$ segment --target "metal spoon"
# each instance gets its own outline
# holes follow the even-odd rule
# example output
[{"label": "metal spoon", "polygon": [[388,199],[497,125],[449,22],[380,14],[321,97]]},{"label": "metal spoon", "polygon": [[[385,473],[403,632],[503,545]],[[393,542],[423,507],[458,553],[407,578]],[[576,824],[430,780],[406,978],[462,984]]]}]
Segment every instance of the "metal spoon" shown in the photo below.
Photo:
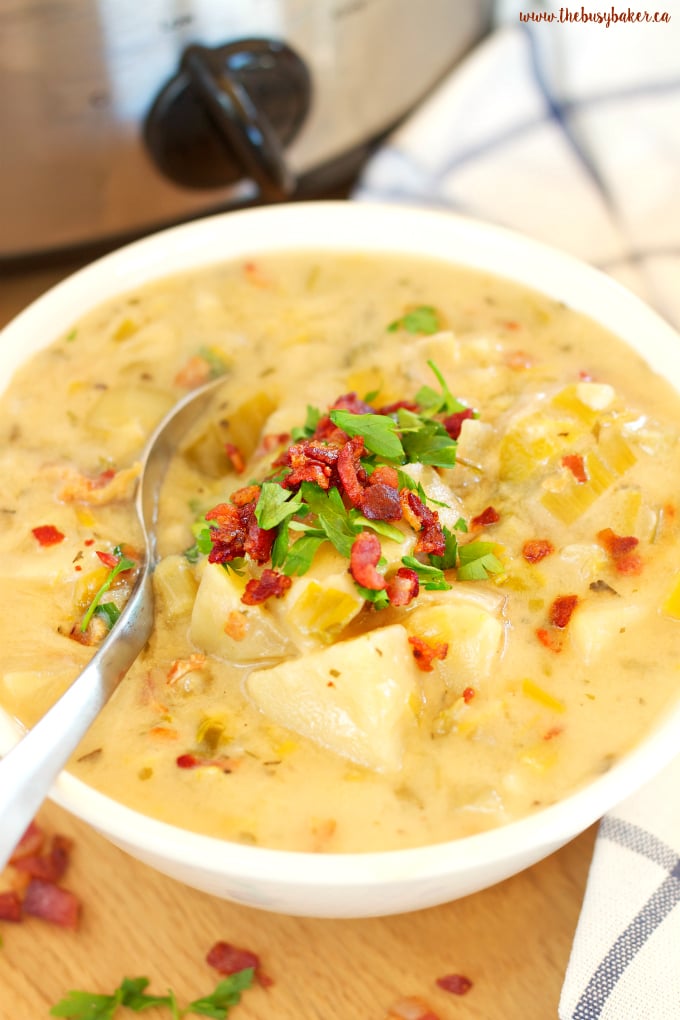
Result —
[{"label": "metal spoon", "polygon": [[208,405],[215,390],[225,380],[218,378],[193,391],[175,405],[156,427],[143,451],[134,507],[144,535],[144,561],[123,611],[93,658],[61,697],[0,761],[0,871],[5,866],[14,849],[54,782],[85,734],[145,645],[151,633],[154,618],[152,577],[157,561],[156,532],[159,492],[170,460],[187,429]]}]

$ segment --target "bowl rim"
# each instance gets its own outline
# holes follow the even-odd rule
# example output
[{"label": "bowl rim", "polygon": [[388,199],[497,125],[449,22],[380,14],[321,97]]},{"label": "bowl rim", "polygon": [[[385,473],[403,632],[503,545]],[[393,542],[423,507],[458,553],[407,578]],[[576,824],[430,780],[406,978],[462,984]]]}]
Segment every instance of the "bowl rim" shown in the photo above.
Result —
[{"label": "bowl rim", "polygon": [[[680,392],[680,359],[668,356],[680,343],[680,337],[662,317],[614,279],[569,254],[506,228],[444,210],[382,202],[336,200],[292,203],[225,212],[159,231],[100,257],[59,282],[14,318],[0,333],[0,398],[16,367],[67,330],[80,314],[150,281],[237,258],[294,251],[397,253],[472,267],[519,282],[589,315],[626,341],[642,336],[635,348],[659,372]],[[58,778],[49,797],[118,843],[185,865],[197,860],[199,869],[263,882],[288,883],[310,887],[350,883],[355,886],[390,885],[397,879],[435,878],[523,855],[528,847],[546,846],[546,853],[570,840],[651,779],[678,755],[680,703],[660,716],[641,741],[605,773],[551,805],[540,808],[535,813],[475,835],[412,848],[337,854],[320,854],[247,845],[196,833],[142,814],[93,789],[65,771]],[[26,337],[35,339],[26,351]]]}]

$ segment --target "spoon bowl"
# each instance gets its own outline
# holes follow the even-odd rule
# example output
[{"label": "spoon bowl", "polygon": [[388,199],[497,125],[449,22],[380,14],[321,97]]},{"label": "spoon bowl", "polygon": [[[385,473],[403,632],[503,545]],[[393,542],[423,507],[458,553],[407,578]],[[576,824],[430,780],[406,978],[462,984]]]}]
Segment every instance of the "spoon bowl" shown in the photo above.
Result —
[{"label": "spoon bowl", "polygon": [[62,769],[147,642],[153,626],[154,604],[152,577],[157,562],[156,529],[159,493],[169,462],[186,430],[207,406],[222,380],[218,377],[192,391],[173,406],[151,435],[142,454],[135,500],[136,512],[143,535],[144,558],[129,598],[120,616],[91,660],[61,697],[0,761],[0,871],[5,866],[16,845]]}]

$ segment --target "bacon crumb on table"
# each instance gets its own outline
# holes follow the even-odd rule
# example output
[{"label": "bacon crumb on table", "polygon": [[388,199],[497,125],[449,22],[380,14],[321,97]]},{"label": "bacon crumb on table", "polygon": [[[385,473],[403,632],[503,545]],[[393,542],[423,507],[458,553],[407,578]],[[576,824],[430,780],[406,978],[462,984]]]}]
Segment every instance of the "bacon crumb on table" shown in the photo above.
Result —
[{"label": "bacon crumb on table", "polygon": [[469,978],[464,975],[453,973],[441,977],[436,980],[437,986],[446,991],[456,995],[465,995],[472,987],[473,983]]},{"label": "bacon crumb on table", "polygon": [[394,1002],[391,1006],[385,1020],[440,1020],[439,1015],[434,1012],[424,1000],[414,996],[406,996]]},{"label": "bacon crumb on table", "polygon": [[58,884],[68,868],[73,841],[60,834],[53,835],[46,850],[47,836],[34,819],[28,826],[10,858],[8,868],[13,888],[0,894],[0,920],[20,922],[28,915],[37,917],[62,927],[76,930],[79,924],[81,905],[76,895]]},{"label": "bacon crumb on table", "polygon": [[32,879],[28,886],[22,902],[23,912],[29,915],[41,918],[63,927],[75,930],[78,926],[80,913],[80,903],[74,894],[53,882],[40,879]]},{"label": "bacon crumb on table", "polygon": [[252,968],[259,984],[264,987],[270,987],[275,981],[263,972],[259,956],[250,950],[238,947],[225,941],[217,941],[206,954],[206,962],[224,976],[228,976],[243,970]]}]

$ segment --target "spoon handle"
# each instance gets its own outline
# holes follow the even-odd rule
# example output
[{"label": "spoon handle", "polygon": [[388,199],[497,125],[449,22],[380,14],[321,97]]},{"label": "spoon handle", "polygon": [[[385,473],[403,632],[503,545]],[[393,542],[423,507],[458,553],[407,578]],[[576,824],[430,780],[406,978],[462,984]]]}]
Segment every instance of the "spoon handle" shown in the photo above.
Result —
[{"label": "spoon handle", "polygon": [[153,595],[151,570],[144,569],[117,625],[85,668],[61,697],[0,761],[0,871],[4,868],[14,849],[60,772],[103,707],[142,649],[150,633],[153,616]]}]

